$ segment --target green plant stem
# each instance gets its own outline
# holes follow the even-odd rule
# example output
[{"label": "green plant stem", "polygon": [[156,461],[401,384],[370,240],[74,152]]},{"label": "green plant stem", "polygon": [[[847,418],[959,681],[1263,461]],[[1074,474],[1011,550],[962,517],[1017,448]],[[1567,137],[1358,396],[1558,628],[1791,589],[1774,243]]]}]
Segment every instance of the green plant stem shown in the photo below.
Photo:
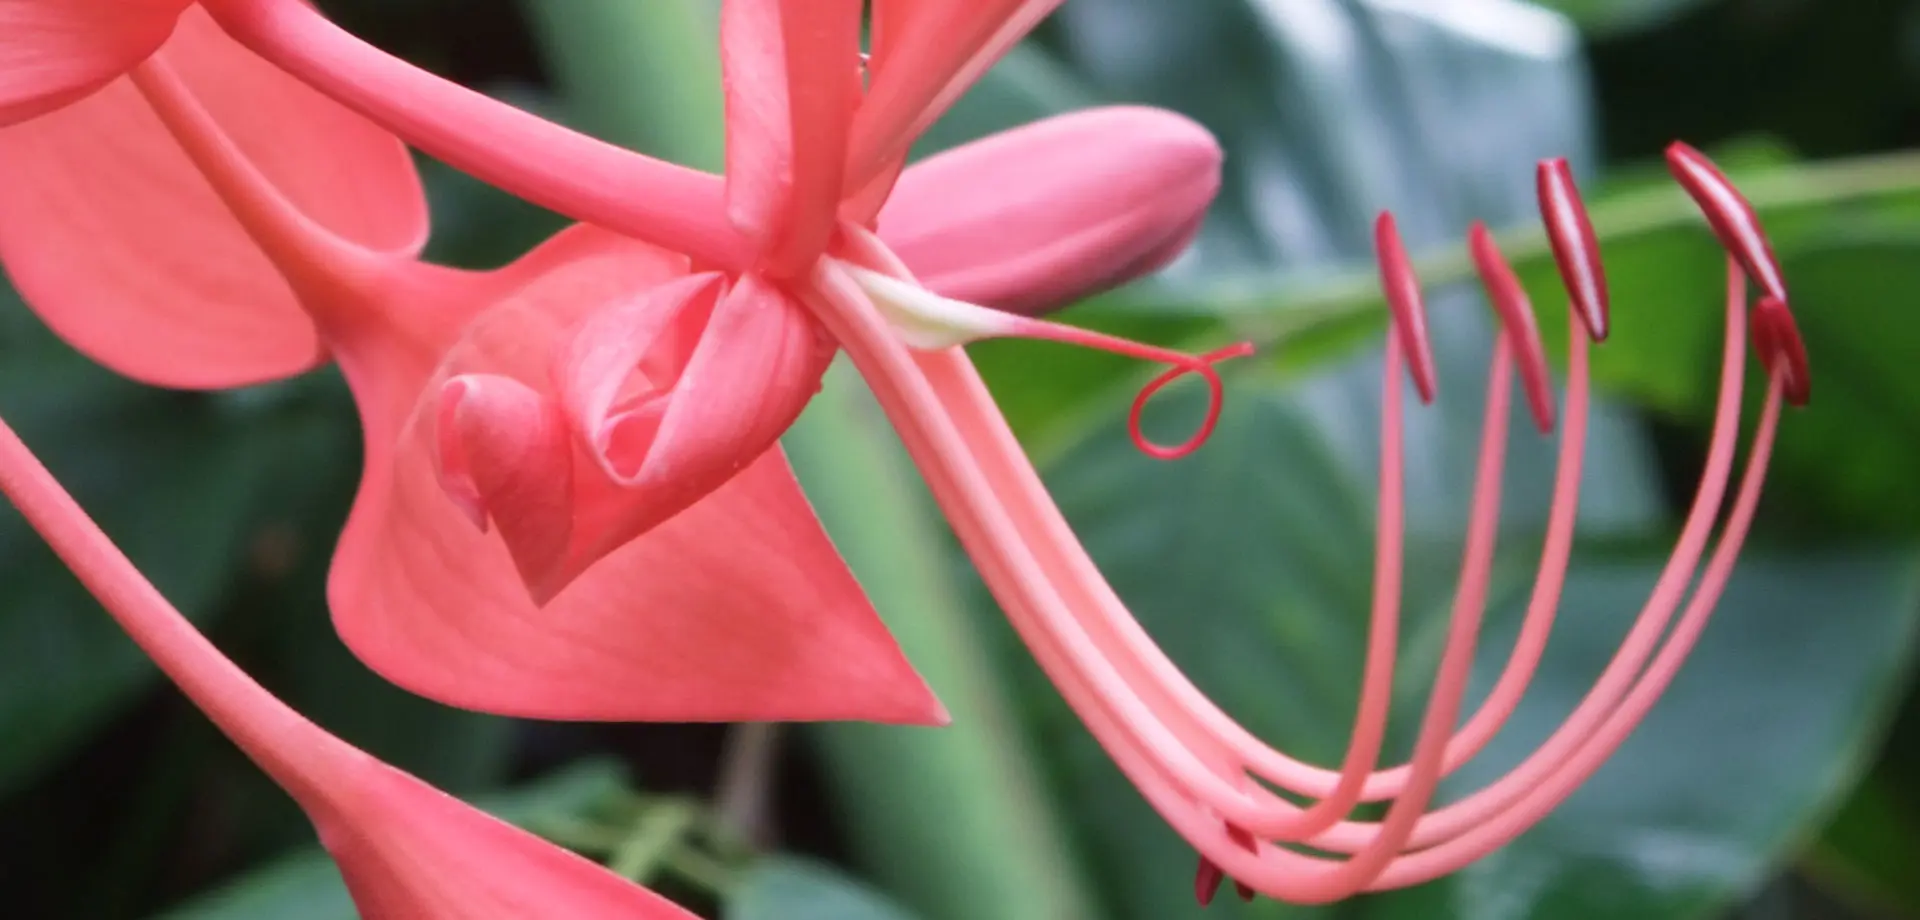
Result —
[{"label": "green plant stem", "polygon": [[848,818],[847,826],[862,861],[887,888],[930,920],[1072,920],[1096,916],[1032,756],[980,632],[948,573],[944,540],[929,514],[930,501],[908,472],[906,457],[849,367],[838,364],[818,397],[784,442],[825,523],[909,657],[952,713],[953,724],[938,730],[851,724],[819,725],[812,730]]}]

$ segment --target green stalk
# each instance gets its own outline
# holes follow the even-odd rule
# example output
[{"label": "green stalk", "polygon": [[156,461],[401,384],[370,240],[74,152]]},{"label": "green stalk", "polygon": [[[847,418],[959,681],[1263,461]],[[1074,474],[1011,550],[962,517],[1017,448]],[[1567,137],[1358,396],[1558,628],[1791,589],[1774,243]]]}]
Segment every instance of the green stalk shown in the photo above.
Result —
[{"label": "green stalk", "polygon": [[[810,409],[784,440],[810,500],[905,651],[948,708],[954,724],[938,730],[847,724],[811,726],[810,737],[825,764],[851,845],[869,877],[928,920],[1087,920],[1097,916],[991,656],[947,570],[947,541],[901,450],[850,368],[836,367]],[[615,142],[698,167],[716,169],[722,161],[723,122],[713,0],[527,0],[523,5],[536,25],[580,124]]]},{"label": "green stalk", "polygon": [[850,367],[841,364],[830,373],[822,392],[784,442],[825,524],[910,658],[952,713],[954,724],[942,729],[908,729],[851,723],[814,726],[813,734],[828,765],[861,860],[890,890],[930,920],[1072,920],[1096,916],[1020,728],[983,638],[948,573],[945,540],[928,512],[930,501],[908,470],[906,458]]}]

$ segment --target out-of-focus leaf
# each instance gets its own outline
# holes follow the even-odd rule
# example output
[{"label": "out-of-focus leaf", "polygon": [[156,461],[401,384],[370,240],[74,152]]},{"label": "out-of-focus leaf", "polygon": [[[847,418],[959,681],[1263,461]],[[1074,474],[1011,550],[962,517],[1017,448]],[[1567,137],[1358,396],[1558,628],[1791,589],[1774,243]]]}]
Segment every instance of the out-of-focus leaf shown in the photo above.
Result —
[{"label": "out-of-focus leaf", "polygon": [[[318,845],[302,848],[274,860],[228,884],[167,912],[160,920],[355,920],[358,916],[335,864]],[[477,804],[503,819],[527,826],[552,817],[577,815],[625,788],[625,777],[619,765],[598,761],[585,761],[511,792],[484,798]]]},{"label": "out-of-focus leaf", "polygon": [[1707,2],[1707,0],[1533,0],[1540,4],[1554,9],[1572,18],[1585,31],[1598,37],[1605,37],[1647,29],[1664,24]]},{"label": "out-of-focus leaf", "polygon": [[1840,809],[1819,839],[1811,844],[1799,864],[1812,880],[1837,898],[1880,916],[1895,918],[1920,918],[1920,877],[1913,872],[1920,863],[1920,812],[1908,806],[1901,789],[1912,779],[1884,769],[1859,787]]},{"label": "out-of-focus leaf", "polygon": [[833,869],[813,861],[787,857],[770,857],[760,861],[729,897],[724,914],[725,920],[911,920],[912,915],[883,897]]},{"label": "out-of-focus leaf", "polygon": [[[0,303],[0,416],[4,416],[154,583],[183,611],[203,622],[236,575],[248,565],[259,508],[318,433],[301,418],[257,413],[230,399],[157,391],[126,382],[70,351],[8,295]],[[0,603],[0,733],[0,793],[30,778],[76,746],[159,674],[31,530],[10,509],[0,516],[0,582],[8,586]]]}]

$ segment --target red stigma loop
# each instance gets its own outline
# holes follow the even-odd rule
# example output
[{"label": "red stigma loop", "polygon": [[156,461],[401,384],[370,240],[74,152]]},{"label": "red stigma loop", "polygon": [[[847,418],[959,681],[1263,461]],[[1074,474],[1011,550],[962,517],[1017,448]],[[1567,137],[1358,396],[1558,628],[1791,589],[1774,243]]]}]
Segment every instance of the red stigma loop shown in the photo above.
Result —
[{"label": "red stigma loop", "polygon": [[1675,141],[1667,150],[1666,157],[1670,170],[1678,182],[1694,200],[1725,247],[1739,262],[1763,292],[1784,304],[1788,300],[1783,274],[1753,207],[1716,165],[1701,152],[1685,143]]},{"label": "red stigma loop", "polygon": [[1792,315],[1785,303],[1769,295],[1763,295],[1754,306],[1752,317],[1752,337],[1754,350],[1769,374],[1781,377],[1784,398],[1795,407],[1805,406],[1810,398],[1810,371],[1803,339]]},{"label": "red stigma loop", "polygon": [[1469,248],[1478,273],[1505,330],[1510,346],[1519,359],[1522,382],[1534,420],[1543,434],[1552,432],[1554,423],[1555,403],[1545,356],[1530,300],[1484,223],[1476,220],[1469,229]]},{"label": "red stigma loop", "polygon": [[1568,164],[1563,157],[1540,161],[1537,170],[1537,192],[1540,209],[1556,265],[1576,310],[1593,341],[1604,342],[1609,332],[1610,300],[1596,233]]},{"label": "red stigma loop", "polygon": [[1424,302],[1420,286],[1391,212],[1382,211],[1376,222],[1375,232],[1376,251],[1383,290],[1407,359],[1410,375],[1423,403],[1432,404],[1436,389],[1434,362],[1426,325]]},{"label": "red stigma loop", "polygon": [[[1197,357],[1182,356],[1175,366],[1147,383],[1135,398],[1129,416],[1129,434],[1138,449],[1149,456],[1161,460],[1181,459],[1199,449],[1210,437],[1216,426],[1224,401],[1224,385],[1214,365],[1221,361],[1252,354],[1255,346],[1243,341]],[[1189,373],[1199,373],[1206,381],[1209,388],[1209,403],[1201,424],[1189,438],[1173,446],[1162,445],[1149,439],[1142,430],[1142,417],[1145,407],[1160,390]]]}]

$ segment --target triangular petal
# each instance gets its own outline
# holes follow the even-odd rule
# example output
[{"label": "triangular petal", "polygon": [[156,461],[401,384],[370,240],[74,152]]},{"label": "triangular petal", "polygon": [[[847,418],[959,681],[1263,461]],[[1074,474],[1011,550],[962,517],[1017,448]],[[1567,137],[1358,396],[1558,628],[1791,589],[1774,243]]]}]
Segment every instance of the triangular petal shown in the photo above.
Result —
[{"label": "triangular petal", "polygon": [[841,193],[849,123],[860,92],[858,57],[862,3],[858,0],[727,0],[721,12],[721,40],[727,104],[727,165],[729,214],[739,228],[761,239],[768,269],[779,275],[808,264],[823,250],[831,234]]},{"label": "triangular petal", "polygon": [[1063,0],[874,0],[875,19],[882,24],[874,54],[878,65],[865,100],[855,117],[849,146],[847,186],[859,189],[905,155],[912,142],[1002,56],[1058,6]]},{"label": "triangular petal", "polygon": [[164,42],[181,12],[192,0],[0,0],[0,127],[50,112],[85,97],[140,63]]},{"label": "triangular petal", "polygon": [[[429,380],[398,445],[369,434],[369,466],[333,568],[329,593],[340,634],[365,662],[402,686],[454,705],[532,717],[623,720],[857,720],[935,722],[945,715],[902,655],[818,524],[776,448],[738,458],[742,469],[700,500],[638,537],[593,550],[576,534],[568,553],[584,570],[541,606],[523,585],[499,525],[484,534],[464,508],[483,492],[471,455],[460,495],[451,496],[440,466],[441,381],[462,373],[493,373],[533,390],[552,389],[546,373],[556,347],[594,308],[685,275],[686,258],[586,227],[557,238],[525,260],[547,272],[528,284],[520,270],[500,274],[522,288],[479,319],[436,377]],[[597,464],[576,446],[575,531],[616,534],[635,498],[599,474]],[[732,411],[726,381],[710,375],[696,349],[680,376],[716,388],[716,411]],[[734,305],[755,310],[772,306],[741,284]],[[720,360],[714,370],[749,372]],[[748,327],[768,320],[744,315]]]},{"label": "triangular petal", "polygon": [[941,721],[945,715],[902,655],[814,518],[777,448],[757,460],[714,493],[635,540],[608,553],[543,607],[533,605],[498,537],[482,534],[442,492],[423,445],[404,448],[381,494],[364,496],[336,555],[330,591],[336,626],[361,660],[398,684],[450,705],[533,718],[653,721],[858,719],[919,723]]},{"label": "triangular petal", "polygon": [[694,915],[668,900],[585,859],[475,809],[406,774],[369,759],[330,797],[338,804],[314,809],[314,822],[324,844],[340,868],[360,915],[367,920],[460,920],[519,917],[630,918],[634,920],[693,920]]},{"label": "triangular petal", "polygon": [[[314,328],[285,281],[183,152],[136,88],[123,79],[70,108],[0,131],[0,260],[29,303],[63,338],[118,371],[149,382],[186,387],[224,387],[282,377],[310,367],[324,356]],[[427,228],[424,200],[410,159],[399,141],[270,66],[222,34],[202,11],[189,10],[161,54],[236,146],[295,208],[329,232],[372,249],[411,255],[422,244]]]},{"label": "triangular petal", "polygon": [[879,217],[878,234],[903,259],[924,286],[947,297],[1032,315],[1156,270],[1186,248],[1219,187],[1222,151],[1202,126],[1173,112],[1139,107],[1109,107],[1063,114],[950,150],[909,167]]}]

